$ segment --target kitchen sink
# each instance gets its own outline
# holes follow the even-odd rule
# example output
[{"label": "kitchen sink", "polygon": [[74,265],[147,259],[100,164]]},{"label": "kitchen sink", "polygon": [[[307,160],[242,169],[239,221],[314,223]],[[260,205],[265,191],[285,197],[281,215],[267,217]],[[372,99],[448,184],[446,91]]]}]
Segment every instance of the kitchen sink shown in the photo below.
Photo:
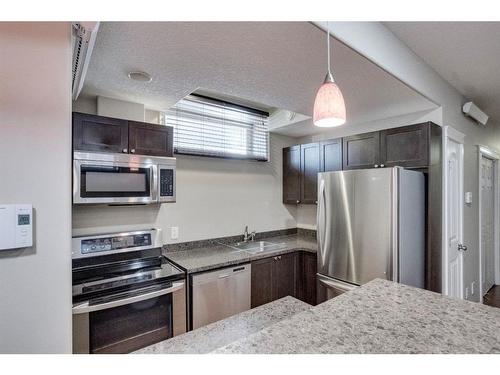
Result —
[{"label": "kitchen sink", "polygon": [[230,247],[238,251],[244,251],[253,254],[261,253],[278,249],[284,244],[280,243],[273,243],[265,241],[251,241],[247,242],[240,242],[233,244],[227,245]]}]

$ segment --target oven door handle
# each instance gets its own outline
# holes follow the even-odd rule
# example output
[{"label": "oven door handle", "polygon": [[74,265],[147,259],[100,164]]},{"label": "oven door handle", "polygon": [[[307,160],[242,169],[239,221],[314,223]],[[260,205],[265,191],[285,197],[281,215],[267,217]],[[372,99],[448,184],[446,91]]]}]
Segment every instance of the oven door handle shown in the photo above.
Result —
[{"label": "oven door handle", "polygon": [[164,295],[169,294],[184,288],[184,282],[182,281],[180,282],[174,282],[170,287],[139,295],[114,301],[104,303],[96,305],[89,305],[88,301],[84,302],[84,303],[73,306],[72,311],[73,315],[79,314],[83,314],[107,309],[120,306],[142,301]]}]

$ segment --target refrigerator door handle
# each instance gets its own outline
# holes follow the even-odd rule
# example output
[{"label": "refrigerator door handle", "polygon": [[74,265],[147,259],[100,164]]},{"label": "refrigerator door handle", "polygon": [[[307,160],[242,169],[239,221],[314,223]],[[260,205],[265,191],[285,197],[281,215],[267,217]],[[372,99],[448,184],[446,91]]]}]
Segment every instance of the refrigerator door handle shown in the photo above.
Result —
[{"label": "refrigerator door handle", "polygon": [[326,216],[325,193],[325,183],[324,179],[320,179],[318,199],[317,223],[318,227],[318,244],[319,256],[324,258],[325,253],[326,249],[324,248],[326,236]]},{"label": "refrigerator door handle", "polygon": [[346,292],[352,290],[359,287],[360,286],[333,279],[326,277],[320,274],[317,274],[317,279],[319,283],[330,289],[334,289],[338,290],[342,292]]}]

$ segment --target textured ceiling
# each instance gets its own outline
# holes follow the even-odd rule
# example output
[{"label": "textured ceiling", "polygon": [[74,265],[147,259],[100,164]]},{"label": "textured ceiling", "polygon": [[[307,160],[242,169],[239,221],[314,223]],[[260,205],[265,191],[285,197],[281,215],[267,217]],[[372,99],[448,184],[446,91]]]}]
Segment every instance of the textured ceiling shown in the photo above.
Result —
[{"label": "textured ceiling", "polygon": [[[286,109],[311,116],[315,94],[326,73],[326,40],[324,32],[308,22],[102,22],[100,26],[94,51],[82,94],[86,96],[101,95],[144,103],[148,108],[165,109],[172,105],[189,93],[199,88],[256,103],[261,103],[261,107]],[[347,107],[348,125],[424,110],[433,107],[431,103],[384,71],[336,40],[332,39],[334,75],[343,92]],[[307,121],[278,129],[277,132],[297,137],[324,131]],[[127,72],[141,70],[150,73],[154,80],[150,83],[139,83],[127,79]]]},{"label": "textured ceiling", "polygon": [[497,121],[500,120],[500,22],[389,22],[384,24],[400,39],[406,44],[467,98],[474,101],[477,105]]}]

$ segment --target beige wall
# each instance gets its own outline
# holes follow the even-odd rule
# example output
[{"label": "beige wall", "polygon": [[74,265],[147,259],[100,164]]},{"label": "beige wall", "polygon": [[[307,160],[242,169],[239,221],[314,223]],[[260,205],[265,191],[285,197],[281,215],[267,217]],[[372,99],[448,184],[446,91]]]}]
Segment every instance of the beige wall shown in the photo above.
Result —
[{"label": "beige wall", "polygon": [[[241,161],[212,158],[183,156],[177,156],[177,202],[155,206],[114,207],[106,206],[82,206],[73,208],[73,235],[141,228],[158,227],[164,229],[164,243],[180,242],[241,234],[247,224],[250,230],[264,231],[296,227],[295,215],[296,207],[287,207],[282,204],[282,148],[294,143],[293,139],[278,135],[270,135],[270,162]],[[170,239],[171,226],[179,227],[179,240]],[[80,105],[77,100],[75,107],[88,108]]]},{"label": "beige wall", "polygon": [[0,252],[0,353],[71,353],[71,268],[70,247],[71,225],[71,145],[70,141],[71,117],[71,47],[69,23],[0,23],[0,161],[0,202],[5,204],[12,203],[31,203],[34,208],[34,246],[30,248]]}]

